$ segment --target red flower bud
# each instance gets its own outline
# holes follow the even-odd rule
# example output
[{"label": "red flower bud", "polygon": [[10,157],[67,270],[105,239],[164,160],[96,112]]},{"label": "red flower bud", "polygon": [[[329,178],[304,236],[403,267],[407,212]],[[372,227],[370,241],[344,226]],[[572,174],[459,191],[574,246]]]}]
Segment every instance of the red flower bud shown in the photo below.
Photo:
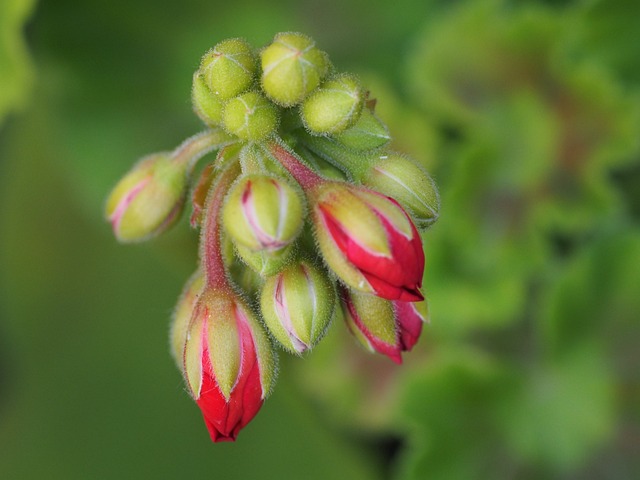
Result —
[{"label": "red flower bud", "polygon": [[342,307],[345,320],[350,331],[367,350],[383,354],[387,356],[396,363],[402,363],[401,353],[412,349],[419,337],[422,329],[422,324],[427,320],[418,309],[421,304],[407,302],[395,301],[391,302],[375,296],[342,289]]},{"label": "red flower bud", "polygon": [[376,295],[385,299],[413,302],[425,299],[420,291],[425,261],[421,239],[415,226],[408,215],[394,199],[373,191],[355,187],[345,183],[327,182],[317,187],[314,219],[319,246],[327,263],[344,282],[355,289]]},{"label": "red flower bud", "polygon": [[201,294],[194,309],[184,349],[184,373],[192,395],[201,410],[212,441],[235,441],[240,430],[250,422],[260,409],[265,398],[269,392],[274,374],[274,358],[269,341],[251,312],[241,299],[226,289],[219,290],[208,288]]}]

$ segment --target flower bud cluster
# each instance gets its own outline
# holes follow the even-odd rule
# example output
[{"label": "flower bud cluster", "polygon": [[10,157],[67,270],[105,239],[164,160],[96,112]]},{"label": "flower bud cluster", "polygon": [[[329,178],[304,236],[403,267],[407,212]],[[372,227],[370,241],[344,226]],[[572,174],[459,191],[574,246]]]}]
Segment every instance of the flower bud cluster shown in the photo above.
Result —
[{"label": "flower bud cluster", "polygon": [[[385,124],[375,115],[375,102],[355,75],[335,71],[327,55],[306,34],[278,33],[271,43],[258,51],[241,38],[222,41],[205,54],[193,77],[192,98],[194,111],[209,129],[185,142],[174,151],[145,157],[116,185],[107,202],[106,214],[118,239],[125,242],[144,240],[162,232],[175,223],[186,202],[192,204],[191,226],[200,230],[199,268],[188,282],[175,310],[171,333],[171,349],[190,392],[201,410],[213,441],[233,440],[261,407],[275,379],[276,345],[295,355],[302,355],[320,342],[335,315],[343,317],[350,332],[367,350],[385,355],[396,363],[416,344],[428,315],[422,289],[425,255],[421,234],[439,218],[439,199],[436,185],[422,166],[388,148],[391,138]],[[198,169],[199,160],[210,152],[216,153]]]}]

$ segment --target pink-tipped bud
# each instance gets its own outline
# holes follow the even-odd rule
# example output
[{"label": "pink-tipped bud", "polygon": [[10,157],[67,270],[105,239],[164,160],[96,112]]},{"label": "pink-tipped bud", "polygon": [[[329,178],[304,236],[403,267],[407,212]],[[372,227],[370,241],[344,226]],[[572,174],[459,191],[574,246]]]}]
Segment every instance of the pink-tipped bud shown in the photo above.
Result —
[{"label": "pink-tipped bud", "polygon": [[422,326],[426,321],[426,302],[419,303],[395,301],[391,302],[375,296],[342,289],[342,303],[343,315],[349,329],[356,339],[369,351],[384,354],[396,363],[402,363],[401,352],[410,351],[418,340],[422,330]]},{"label": "pink-tipped bud", "polygon": [[424,298],[420,291],[425,261],[421,239],[415,226],[408,215],[395,200],[379,193],[339,182],[326,182],[317,187],[313,212],[316,236],[322,254],[330,268],[349,286],[360,291],[374,294],[385,299],[405,301],[420,301]]},{"label": "pink-tipped bud", "polygon": [[223,225],[235,243],[254,251],[266,251],[273,252],[280,250],[291,244],[300,232],[304,222],[304,204],[298,193],[286,180],[263,175],[248,175],[241,178],[231,189],[223,210]]},{"label": "pink-tipped bud", "polygon": [[187,191],[187,176],[184,164],[174,162],[168,153],[158,153],[145,158],[135,165],[131,171],[123,177],[111,192],[106,205],[106,217],[112,225],[116,238],[122,242],[134,242],[146,240],[166,230],[178,219],[182,209]]},{"label": "pink-tipped bud", "polygon": [[183,357],[185,378],[192,396],[201,410],[212,441],[235,441],[239,431],[254,418],[270,390],[274,377],[274,356],[268,339],[246,304],[233,292],[227,289],[218,290],[206,288],[196,302],[186,337]]},{"label": "pink-tipped bud", "polygon": [[323,336],[331,320],[335,304],[335,294],[333,285],[325,273],[307,262],[301,262],[286,268],[276,275],[267,279],[263,288],[261,298],[261,310],[263,318],[268,329],[278,342],[290,352],[300,354],[315,346]]}]

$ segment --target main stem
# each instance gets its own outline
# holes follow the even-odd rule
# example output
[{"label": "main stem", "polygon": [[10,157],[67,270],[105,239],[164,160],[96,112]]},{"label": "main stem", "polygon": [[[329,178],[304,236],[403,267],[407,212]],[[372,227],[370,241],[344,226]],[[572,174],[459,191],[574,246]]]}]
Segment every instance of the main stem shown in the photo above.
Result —
[{"label": "main stem", "polygon": [[213,150],[218,149],[228,144],[235,139],[220,129],[211,129],[195,135],[187,139],[179,146],[175,149],[172,155],[175,162],[186,166],[187,173],[190,174],[199,159]]},{"label": "main stem", "polygon": [[222,254],[220,216],[225,197],[231,185],[239,173],[239,166],[238,162],[233,162],[221,172],[209,192],[205,203],[204,218],[200,243],[200,259],[204,272],[206,286],[213,288],[228,288],[228,281],[226,275],[226,269]]}]

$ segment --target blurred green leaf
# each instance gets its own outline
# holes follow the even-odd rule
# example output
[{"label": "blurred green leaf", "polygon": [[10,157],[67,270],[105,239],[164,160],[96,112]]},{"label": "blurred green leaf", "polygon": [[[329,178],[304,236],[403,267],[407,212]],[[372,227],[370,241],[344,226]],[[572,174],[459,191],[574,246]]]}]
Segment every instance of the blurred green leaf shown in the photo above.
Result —
[{"label": "blurred green leaf", "polygon": [[581,35],[591,51],[597,58],[614,68],[628,84],[637,86],[640,81],[640,66],[637,60],[640,56],[640,42],[638,42],[638,19],[640,15],[640,3],[634,0],[592,0],[584,3],[584,21],[581,25]]},{"label": "blurred green leaf", "polygon": [[526,366],[524,371],[513,372],[516,387],[499,402],[502,408],[499,412],[508,443],[521,461],[545,466],[548,470],[566,473],[576,468],[593,454],[594,450],[611,437],[615,427],[614,385],[607,359],[598,343],[594,341],[563,352],[561,356],[554,357]]},{"label": "blurred green leaf", "polygon": [[477,351],[453,348],[431,358],[429,368],[417,373],[407,382],[399,415],[400,426],[406,428],[408,435],[406,448],[399,460],[396,478],[407,480],[411,479],[458,480],[473,478],[506,479],[514,467],[505,456],[504,446],[492,420],[490,410],[500,398],[502,376],[499,365]]},{"label": "blurred green leaf", "polygon": [[0,128],[7,114],[24,106],[33,80],[33,69],[23,37],[24,24],[32,12],[35,2],[34,0],[3,0],[0,4]]},{"label": "blurred green leaf", "polygon": [[608,349],[612,357],[618,359],[618,368],[628,365],[634,354],[639,336],[637,328],[638,314],[640,310],[640,297],[637,292],[640,281],[640,235],[635,229],[614,234],[610,233],[595,241],[591,247],[586,249],[561,271],[557,273],[554,285],[545,304],[547,308],[542,317],[546,344],[553,353],[559,354],[564,350],[592,338],[598,338]]}]

